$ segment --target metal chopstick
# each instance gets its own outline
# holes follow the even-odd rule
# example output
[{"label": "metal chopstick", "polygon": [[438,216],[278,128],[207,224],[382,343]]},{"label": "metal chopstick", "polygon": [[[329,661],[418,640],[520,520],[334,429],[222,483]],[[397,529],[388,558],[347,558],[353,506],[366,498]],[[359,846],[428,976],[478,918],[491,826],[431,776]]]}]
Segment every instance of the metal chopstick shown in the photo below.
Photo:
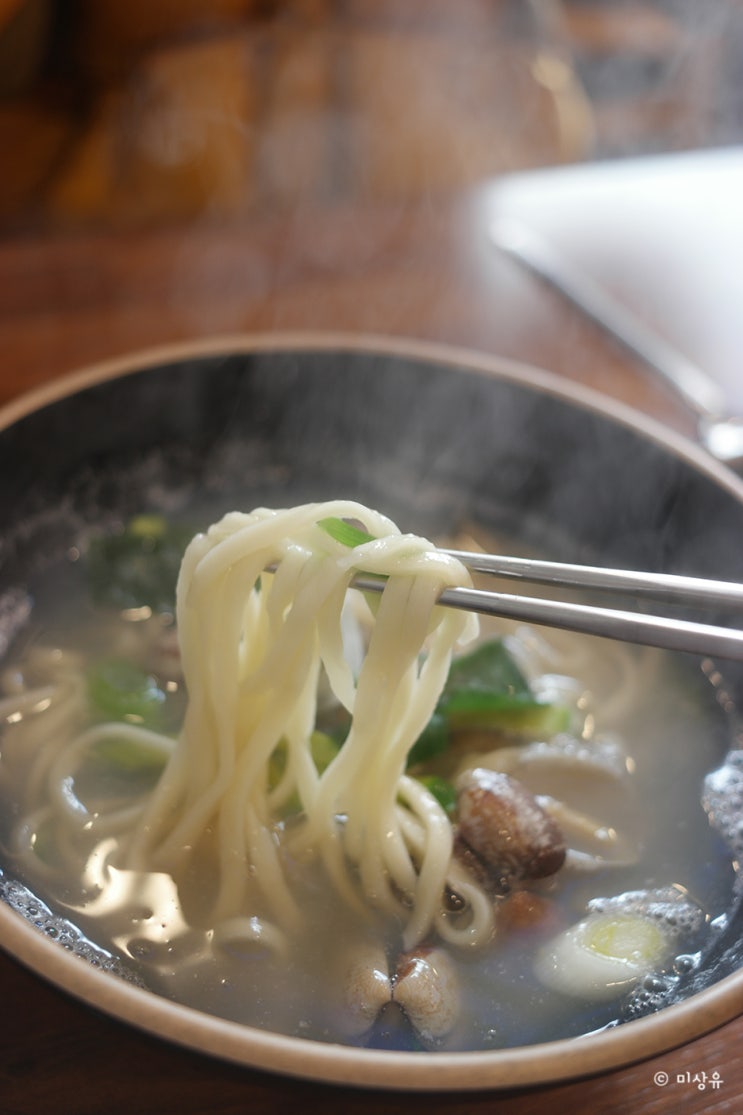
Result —
[{"label": "metal chopstick", "polygon": [[653,573],[614,569],[456,550],[446,550],[445,552],[458,559],[471,570],[501,577],[537,583],[612,591],[621,591],[671,599],[697,606],[743,606],[743,585],[733,582],[673,574]]},{"label": "metal chopstick", "polygon": [[[486,590],[457,587],[444,590],[439,599],[440,605],[475,611],[482,614],[564,629],[649,646],[743,661],[743,632],[732,628],[675,618]],[[473,570],[540,583],[618,590],[673,597],[688,603],[743,605],[743,586],[733,583],[666,574],[648,574],[632,571],[612,570],[448,550]],[[354,579],[353,586],[364,591],[382,591],[385,581],[363,573]]]}]

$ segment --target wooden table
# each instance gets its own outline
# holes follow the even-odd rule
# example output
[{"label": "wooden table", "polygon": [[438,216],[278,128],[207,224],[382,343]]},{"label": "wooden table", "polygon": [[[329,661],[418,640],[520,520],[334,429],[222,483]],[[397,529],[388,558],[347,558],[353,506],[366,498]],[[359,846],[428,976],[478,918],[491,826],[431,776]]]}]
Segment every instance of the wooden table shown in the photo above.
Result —
[{"label": "wooden table", "polygon": [[[165,342],[235,332],[338,329],[435,340],[529,361],[593,386],[691,434],[694,425],[681,405],[613,344],[513,261],[498,255],[487,242],[485,194],[475,191],[450,201],[319,210],[219,228],[178,228],[146,234],[6,239],[0,247],[0,403],[84,364]],[[568,1109],[574,1115],[733,1111],[743,1099],[743,1017],[680,1050],[600,1078],[513,1092],[417,1097],[366,1092],[283,1079],[222,1063],[156,1041],[79,1005],[2,955],[0,959],[0,1109],[4,1114],[121,1115],[299,1111],[408,1113],[419,1102],[434,1113],[501,1111],[505,1115]],[[723,1080],[718,1090],[700,1090],[684,1075],[717,1071]],[[668,1085],[657,1084],[657,1073],[667,1073]]]}]

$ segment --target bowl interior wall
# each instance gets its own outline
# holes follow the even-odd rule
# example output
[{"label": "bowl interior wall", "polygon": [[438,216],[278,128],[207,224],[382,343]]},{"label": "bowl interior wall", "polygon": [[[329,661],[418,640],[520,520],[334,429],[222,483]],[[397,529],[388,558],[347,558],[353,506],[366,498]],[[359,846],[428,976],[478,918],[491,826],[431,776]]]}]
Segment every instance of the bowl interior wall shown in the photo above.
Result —
[{"label": "bowl interior wall", "polygon": [[406,528],[434,532],[472,520],[525,541],[548,546],[557,555],[743,579],[743,551],[738,543],[742,509],[729,493],[668,450],[602,414],[521,383],[386,354],[278,352],[191,359],[105,382],[34,412],[0,436],[0,499],[8,553],[18,548],[25,564],[38,548],[42,531],[66,543],[74,530],[159,504],[174,509],[188,505],[196,489],[211,506],[215,497],[240,499],[239,507],[341,496],[358,499],[386,510]]}]

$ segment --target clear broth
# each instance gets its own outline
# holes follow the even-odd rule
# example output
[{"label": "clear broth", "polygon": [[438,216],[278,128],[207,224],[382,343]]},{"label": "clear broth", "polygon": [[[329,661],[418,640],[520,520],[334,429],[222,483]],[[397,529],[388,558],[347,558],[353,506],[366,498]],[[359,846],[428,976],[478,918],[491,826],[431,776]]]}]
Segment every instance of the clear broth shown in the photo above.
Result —
[{"label": "clear broth", "polygon": [[[176,884],[168,876],[132,877],[109,867],[110,842],[90,850],[85,869],[55,878],[16,863],[9,845],[22,802],[27,768],[12,748],[18,725],[6,722],[0,742],[1,832],[5,869],[18,876],[53,909],[79,926],[93,942],[130,963],[150,989],[177,1001],[241,1023],[320,1041],[352,1041],[371,1046],[421,1049],[417,1035],[395,1008],[384,1009],[369,1033],[351,1040],[340,1022],[335,958],[342,943],[369,935],[369,926],[328,898],[321,878],[308,867],[298,880],[307,924],[299,951],[286,961],[243,949],[216,951],[210,948],[210,928],[199,920],[209,873],[196,865]],[[623,660],[642,683],[618,720],[602,724],[602,704],[610,701],[617,648],[597,639],[571,640],[570,646],[581,646],[580,690],[590,694],[596,732],[610,731],[620,737],[633,764],[643,852],[638,863],[585,876],[557,877],[542,888],[554,909],[557,928],[579,921],[590,898],[674,884],[687,890],[713,923],[730,908],[735,878],[731,858],[712,829],[701,803],[703,777],[722,762],[734,736],[734,711],[723,707],[719,689],[693,659],[622,647]],[[455,955],[463,1007],[458,1025],[444,1044],[449,1049],[489,1049],[524,1045],[590,1032],[621,1019],[622,1002],[596,1004],[549,991],[533,975],[534,952],[548,936],[540,927],[504,932],[485,951]],[[32,619],[7,661],[10,670],[37,644],[61,646],[89,662],[132,633],[137,622],[96,610],[89,601],[84,560],[70,560],[35,585]],[[397,930],[371,917],[371,926],[392,956],[397,948]],[[179,715],[183,693],[173,694],[174,715]]]}]

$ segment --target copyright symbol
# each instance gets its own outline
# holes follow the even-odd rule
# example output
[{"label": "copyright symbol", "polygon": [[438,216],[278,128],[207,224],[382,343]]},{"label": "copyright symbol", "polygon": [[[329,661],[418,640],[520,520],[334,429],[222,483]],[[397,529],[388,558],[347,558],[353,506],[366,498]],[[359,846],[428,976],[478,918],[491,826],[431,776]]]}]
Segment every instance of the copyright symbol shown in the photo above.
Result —
[{"label": "copyright symbol", "polygon": [[654,1083],[658,1086],[663,1087],[667,1085],[669,1081],[669,1076],[667,1072],[661,1070],[656,1072],[653,1077]]}]

